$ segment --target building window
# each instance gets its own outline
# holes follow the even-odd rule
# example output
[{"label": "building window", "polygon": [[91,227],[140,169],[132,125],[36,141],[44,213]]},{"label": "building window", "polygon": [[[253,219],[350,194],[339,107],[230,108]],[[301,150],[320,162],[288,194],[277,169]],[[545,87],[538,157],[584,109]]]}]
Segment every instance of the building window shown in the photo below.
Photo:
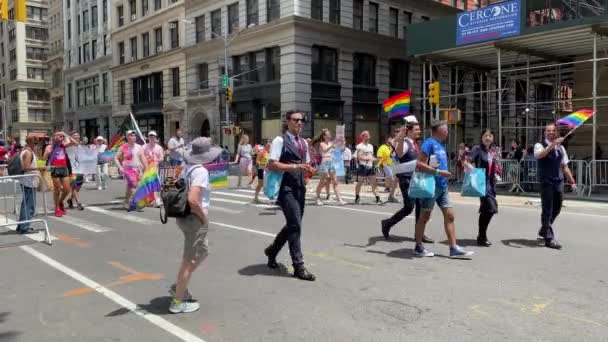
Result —
[{"label": "building window", "polygon": [[398,38],[398,17],[399,13],[397,9],[391,8],[390,7],[389,14],[389,34],[393,37]]},{"label": "building window", "polygon": [[92,6],[91,9],[91,27],[92,29],[96,29],[98,25],[98,7],[96,6]]},{"label": "building window", "polygon": [[125,49],[124,42],[119,42],[118,45],[119,63],[121,65],[125,63]]},{"label": "building window", "polygon": [[102,17],[103,23],[107,23],[108,19],[108,11],[107,0],[103,0],[102,3]]},{"label": "building window", "polygon": [[354,0],[353,7],[353,27],[354,29],[363,30],[363,10],[364,4],[363,0]]},{"label": "building window", "polygon": [[[37,80],[45,80],[45,72],[46,70],[41,68],[27,67],[27,77],[28,79]],[[4,63],[2,66],[4,67]]]},{"label": "building window", "polygon": [[97,56],[97,40],[92,40],[91,45],[91,52],[92,60],[96,60]]},{"label": "building window", "polygon": [[66,29],[67,33],[67,37],[69,41],[71,38],[71,29],[72,31],[71,23],[71,19],[68,19]]},{"label": "building window", "polygon": [[389,77],[390,79],[389,84],[391,89],[399,89],[403,90],[408,89],[409,85],[409,64],[407,61],[395,59],[391,59],[389,62]]},{"label": "building window", "polygon": [[312,0],[311,3],[311,18],[317,20],[323,20],[323,0]]},{"label": "building window", "polygon": [[9,62],[15,62],[16,60],[16,55],[17,57],[16,50],[17,49],[12,49],[10,50],[9,51]]},{"label": "building window", "polygon": [[26,58],[28,59],[42,61],[46,61],[47,57],[47,50],[43,48],[40,48],[28,46],[26,48]]},{"label": "building window", "polygon": [[103,39],[103,53],[105,57],[107,54],[107,35],[104,34]]},{"label": "building window", "polygon": [[330,82],[337,82],[337,57],[338,55],[336,50],[329,48],[317,46],[312,46],[312,79],[315,80]]},{"label": "building window", "polygon": [[118,6],[117,8],[118,26],[118,27],[122,27],[124,24],[124,7],[122,6]]},{"label": "building window", "polygon": [[26,26],[26,38],[30,39],[47,41],[49,37],[47,29],[38,27],[30,26]]},{"label": "building window", "polygon": [[91,57],[90,52],[90,45],[89,43],[85,43],[82,48],[83,50],[84,63],[88,63],[91,59],[89,58]]},{"label": "building window", "polygon": [[72,85],[73,84],[69,83],[67,85],[68,106],[68,108],[72,108],[73,106],[73,98],[72,89]]},{"label": "building window", "polygon": [[229,5],[228,8],[228,33],[231,34],[237,31],[238,31],[239,25],[239,16],[238,3],[234,3],[236,4]]},{"label": "building window", "polygon": [[172,93],[174,97],[180,96],[180,77],[179,68],[172,68]]},{"label": "building window", "polygon": [[247,28],[251,25],[257,25],[258,23],[258,10],[259,6],[258,4],[258,0],[247,0],[246,6],[247,14]]},{"label": "building window", "polygon": [[80,34],[81,32],[81,16],[79,15],[77,15],[77,33]]},{"label": "building window", "polygon": [[149,10],[148,4],[148,0],[141,0],[142,16],[146,16]]},{"label": "building window", "polygon": [[133,21],[136,20],[137,14],[137,9],[136,0],[129,0],[130,17],[132,22]]},{"label": "building window", "polygon": [[81,80],[76,81],[77,98],[77,107],[84,107],[93,105],[99,103],[99,76],[96,76]]},{"label": "building window", "polygon": [[222,36],[221,19],[221,9],[220,11],[219,9],[212,12],[211,13],[211,22],[212,38],[214,38],[213,35]]},{"label": "building window", "polygon": [[162,28],[157,28],[153,31],[155,32],[155,50],[157,54],[162,52],[163,41],[162,34]]},{"label": "building window", "polygon": [[340,24],[341,2],[340,0],[330,0],[329,5],[329,17],[330,23],[332,23],[338,25]]},{"label": "building window", "polygon": [[108,73],[104,73],[103,75],[102,73],[102,91],[103,101],[104,103],[108,103],[109,101],[108,82]]},{"label": "building window", "polygon": [[195,39],[196,43],[200,43],[204,41],[205,41],[205,20],[204,15],[202,15],[195,18]]},{"label": "building window", "polygon": [[48,20],[48,9],[39,7],[30,6],[26,6],[26,11],[27,19],[31,19],[40,21],[44,21]]},{"label": "building window", "polygon": [[267,22],[269,22],[280,18],[280,0],[266,0],[267,8]]},{"label": "building window", "polygon": [[369,5],[369,31],[375,33],[379,32],[378,31],[378,16],[379,4],[370,2]]},{"label": "building window", "polygon": [[199,63],[197,67],[198,71],[198,77],[199,89],[206,89],[209,87],[208,80],[208,64],[206,63],[201,63],[200,65]]},{"label": "building window", "polygon": [[160,9],[161,9],[162,3],[161,5],[161,0],[155,0],[154,2],[155,6],[154,4],[154,10],[157,11]]},{"label": "building window", "polygon": [[82,47],[78,47],[78,63],[79,65],[83,63],[82,56]]},{"label": "building window", "polygon": [[176,21],[174,22],[170,22],[169,24],[170,30],[171,48],[178,48],[179,46],[179,33],[178,22]]},{"label": "building window", "polygon": [[150,40],[149,33],[147,32],[142,34],[142,40],[143,54],[143,58],[149,57],[150,53]]},{"label": "building window", "polygon": [[83,31],[84,32],[88,32],[89,30],[89,12],[90,11],[86,10],[82,13]]},{"label": "building window", "polygon": [[126,81],[122,80],[118,82],[118,87],[120,102],[121,105],[125,105],[126,103],[126,95],[125,82]]},{"label": "building window", "polygon": [[267,77],[269,81],[275,81],[279,80],[281,76],[280,67],[281,62],[280,59],[280,48],[278,47],[271,48],[266,49],[267,53],[266,63],[270,66],[267,67],[268,73]]},{"label": "building window", "polygon": [[376,60],[374,56],[360,53],[354,54],[353,67],[353,84],[367,86],[375,86],[375,80]]},{"label": "building window", "polygon": [[133,61],[137,60],[138,53],[137,48],[137,37],[133,37],[131,38],[130,39],[131,58],[131,61]]}]

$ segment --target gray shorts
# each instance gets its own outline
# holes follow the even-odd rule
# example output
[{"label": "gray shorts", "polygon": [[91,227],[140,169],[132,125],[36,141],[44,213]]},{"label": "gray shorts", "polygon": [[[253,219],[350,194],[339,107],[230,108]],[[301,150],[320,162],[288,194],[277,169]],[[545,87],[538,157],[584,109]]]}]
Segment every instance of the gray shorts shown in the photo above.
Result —
[{"label": "gray shorts", "polygon": [[191,260],[194,263],[206,258],[209,252],[207,235],[208,233],[208,225],[203,225],[193,214],[185,218],[177,218],[176,221],[178,226],[182,231],[184,235],[184,251],[183,258]]}]

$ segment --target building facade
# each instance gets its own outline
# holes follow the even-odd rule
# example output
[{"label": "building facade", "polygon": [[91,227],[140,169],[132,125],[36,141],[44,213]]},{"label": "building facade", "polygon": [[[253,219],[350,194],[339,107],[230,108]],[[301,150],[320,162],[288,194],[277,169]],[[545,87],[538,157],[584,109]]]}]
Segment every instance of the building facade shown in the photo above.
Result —
[{"label": "building facade", "polygon": [[0,95],[6,102],[6,118],[8,135],[17,137],[23,142],[27,135],[33,134],[41,136],[45,136],[49,133],[52,122],[50,103],[48,69],[47,65],[49,32],[48,27],[48,1],[39,1],[33,0],[27,2],[27,22],[14,22],[13,0],[8,3],[10,21],[0,22]]},{"label": "building facade", "polygon": [[63,100],[64,92],[63,64],[64,44],[63,29],[64,25],[63,16],[63,1],[59,0],[50,0],[49,3],[49,52],[47,64],[48,68],[48,74],[50,85],[49,89],[51,106],[51,115],[53,119],[53,130],[62,129],[64,124],[64,114]]},{"label": "building facade", "polygon": [[306,113],[305,135],[316,135],[324,128],[335,130],[336,125],[346,125],[346,137],[351,143],[362,130],[369,130],[376,145],[392,124],[381,112],[381,103],[390,96],[408,89],[421,95],[421,67],[406,58],[405,32],[410,24],[457,12],[454,8],[432,1],[405,3],[401,1],[335,0],[294,1],[262,0],[242,0],[226,4],[213,1],[193,1],[186,1],[186,11],[188,108],[186,117],[189,137],[207,133],[232,149],[235,142],[233,133],[222,128],[221,122],[226,121],[224,95],[220,82],[224,61],[224,36],[230,42],[228,70],[234,81],[233,101],[230,105],[229,123],[237,126],[257,143],[281,134],[281,113],[296,108]]},{"label": "building facade", "polygon": [[185,8],[183,0],[125,0],[123,1],[112,1],[113,25],[111,42],[114,53],[112,58],[113,92],[114,98],[113,107],[114,123],[119,126],[129,112],[133,113],[143,133],[153,130],[157,131],[161,141],[166,142],[184,123],[186,104],[186,84],[185,80],[186,60],[183,48],[185,40]]},{"label": "building facade", "polygon": [[112,25],[111,7],[112,1],[104,0],[95,0],[83,1],[65,0],[63,5],[65,29],[64,34],[64,81],[65,85],[64,106],[64,126],[68,131],[75,130],[80,132],[81,136],[93,139],[99,135],[110,138],[112,109],[112,77],[111,73],[112,53],[112,46],[110,42],[110,33]]}]

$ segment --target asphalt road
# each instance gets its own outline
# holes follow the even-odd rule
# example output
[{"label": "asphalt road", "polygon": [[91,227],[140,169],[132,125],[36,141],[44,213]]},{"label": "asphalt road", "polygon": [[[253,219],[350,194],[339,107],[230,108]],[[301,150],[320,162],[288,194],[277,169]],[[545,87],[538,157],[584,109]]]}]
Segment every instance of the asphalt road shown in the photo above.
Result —
[{"label": "asphalt road", "polygon": [[[412,254],[413,219],[407,219],[393,229],[394,241],[383,241],[378,222],[396,210],[397,204],[377,206],[366,196],[362,205],[341,207],[307,205],[304,222],[303,243],[307,267],[318,276],[316,283],[294,279],[287,271],[267,270],[263,251],[284,223],[283,214],[271,205],[251,205],[252,191],[231,189],[214,191],[212,198],[209,258],[193,276],[190,288],[201,304],[200,312],[172,316],[167,311],[170,299],[166,289],[173,283],[182,251],[182,236],[173,222],[161,225],[157,208],[128,214],[116,204],[123,184],[116,180],[109,191],[83,190],[84,211],[70,211],[63,219],[47,218],[54,239],[52,247],[14,234],[10,229],[0,227],[0,341],[412,341],[606,341],[608,334],[608,297],[606,263],[608,236],[608,207],[601,204],[570,204],[556,223],[564,251],[545,249],[536,240],[540,209],[506,201],[490,228],[491,249],[474,247],[477,217],[475,201],[454,197],[459,243],[477,252],[472,260],[449,260],[440,214],[436,212],[426,231],[439,242],[428,247],[438,255],[433,259],[417,259]],[[279,260],[290,265],[288,251],[284,248]],[[5,194],[12,186],[4,184],[1,188]]]}]

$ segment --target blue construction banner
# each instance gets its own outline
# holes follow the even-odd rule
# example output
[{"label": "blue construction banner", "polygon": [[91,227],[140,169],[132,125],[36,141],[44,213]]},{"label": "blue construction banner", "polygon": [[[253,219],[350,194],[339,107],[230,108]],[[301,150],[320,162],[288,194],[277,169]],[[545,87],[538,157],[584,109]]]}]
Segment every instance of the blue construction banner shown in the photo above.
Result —
[{"label": "blue construction banner", "polygon": [[456,45],[464,45],[499,39],[507,37],[515,36],[520,34],[521,4],[521,0],[513,0],[492,5],[479,9],[457,14]]}]

